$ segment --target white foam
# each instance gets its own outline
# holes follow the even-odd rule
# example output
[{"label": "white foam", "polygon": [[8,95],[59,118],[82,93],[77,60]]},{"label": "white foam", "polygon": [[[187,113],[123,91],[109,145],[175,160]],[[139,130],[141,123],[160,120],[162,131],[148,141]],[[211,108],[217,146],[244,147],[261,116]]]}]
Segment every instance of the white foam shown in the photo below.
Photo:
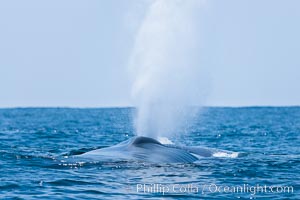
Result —
[{"label": "white foam", "polygon": [[175,144],[173,142],[166,137],[158,137],[158,141],[163,144]]},{"label": "white foam", "polygon": [[239,153],[235,152],[216,152],[211,156],[216,157],[218,157],[223,158],[221,157],[226,158],[237,158],[239,155]]}]

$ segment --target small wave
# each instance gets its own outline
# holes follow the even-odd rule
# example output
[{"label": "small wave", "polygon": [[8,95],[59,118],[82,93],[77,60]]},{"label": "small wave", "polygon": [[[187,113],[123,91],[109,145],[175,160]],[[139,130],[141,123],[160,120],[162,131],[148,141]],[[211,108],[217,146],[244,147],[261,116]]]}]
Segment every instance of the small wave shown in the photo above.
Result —
[{"label": "small wave", "polygon": [[[78,180],[68,179],[60,179],[56,180],[42,183],[45,184],[46,184],[58,186],[64,186],[81,185],[89,185],[93,184],[89,181]],[[94,184],[100,185],[104,185],[98,182]]]}]

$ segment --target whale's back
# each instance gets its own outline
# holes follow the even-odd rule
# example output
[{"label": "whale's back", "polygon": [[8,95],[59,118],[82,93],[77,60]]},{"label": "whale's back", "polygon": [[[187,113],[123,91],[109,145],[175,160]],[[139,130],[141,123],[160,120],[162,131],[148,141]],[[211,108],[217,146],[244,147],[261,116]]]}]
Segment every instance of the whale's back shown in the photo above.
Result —
[{"label": "whale's back", "polygon": [[146,137],[133,137],[133,138],[118,144],[114,146],[109,147],[95,150],[88,152],[78,156],[80,158],[96,160],[100,161],[103,160],[117,160],[121,161],[128,160],[128,161],[133,160],[146,162],[161,163],[191,163],[197,160],[197,158],[185,150],[166,146],[154,139]]}]

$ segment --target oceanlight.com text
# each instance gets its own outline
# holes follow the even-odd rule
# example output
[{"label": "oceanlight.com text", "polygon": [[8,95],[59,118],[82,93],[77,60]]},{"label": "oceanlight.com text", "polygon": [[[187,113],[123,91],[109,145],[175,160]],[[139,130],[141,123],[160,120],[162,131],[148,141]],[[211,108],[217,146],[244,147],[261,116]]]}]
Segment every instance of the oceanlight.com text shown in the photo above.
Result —
[{"label": "oceanlight.com text", "polygon": [[293,193],[294,191],[293,186],[279,185],[262,185],[258,184],[254,185],[245,184],[239,185],[220,185],[212,183],[213,184],[204,184],[200,185],[196,184],[162,184],[157,183],[153,184],[136,184],[136,193],[163,194],[161,195],[170,194],[183,194],[192,193],[197,194],[197,193],[201,194],[214,193],[249,193],[253,195],[260,193]]}]

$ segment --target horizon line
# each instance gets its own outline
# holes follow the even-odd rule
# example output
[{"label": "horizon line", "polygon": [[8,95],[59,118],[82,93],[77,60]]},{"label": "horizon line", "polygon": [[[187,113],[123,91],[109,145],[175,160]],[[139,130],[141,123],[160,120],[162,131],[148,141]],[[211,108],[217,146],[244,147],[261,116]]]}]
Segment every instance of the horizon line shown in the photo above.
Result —
[{"label": "horizon line", "polygon": [[[0,109],[61,109],[106,109],[127,108],[137,108],[137,106],[10,106],[6,107],[0,107]],[[285,108],[292,107],[300,107],[300,105],[233,105],[205,105],[203,106],[193,106],[191,107],[210,108],[265,108],[270,107],[268,108],[277,107]]]}]

